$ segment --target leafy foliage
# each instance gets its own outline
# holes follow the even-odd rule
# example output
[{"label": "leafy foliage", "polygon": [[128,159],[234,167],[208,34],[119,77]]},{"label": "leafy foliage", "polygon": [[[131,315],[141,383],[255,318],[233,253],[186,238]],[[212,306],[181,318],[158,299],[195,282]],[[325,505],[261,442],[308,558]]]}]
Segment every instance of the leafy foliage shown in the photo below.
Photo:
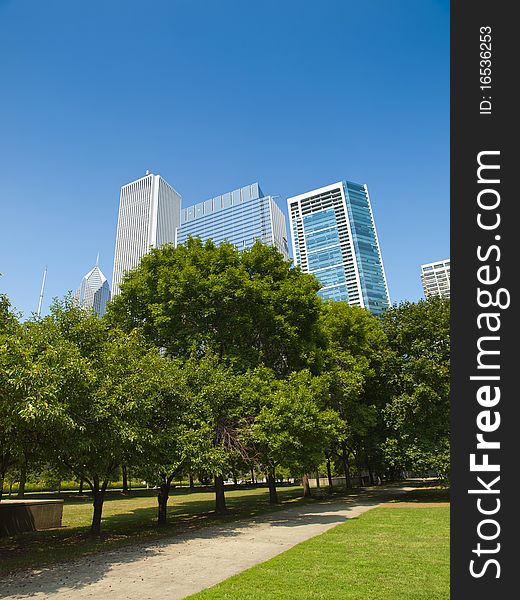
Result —
[{"label": "leafy foliage", "polygon": [[341,439],[342,423],[337,413],[333,410],[325,407],[328,394],[328,383],[325,377],[313,377],[308,370],[290,374],[285,380],[271,379],[269,387],[254,377],[249,380],[249,386],[257,384],[256,390],[259,395],[259,409],[250,430],[253,442],[260,451],[260,461],[269,468],[286,467],[293,473],[303,474],[313,469],[321,462],[326,448],[332,443]]},{"label": "leafy foliage", "polygon": [[445,477],[449,477],[450,389],[450,331],[449,320],[450,302],[446,299],[434,297],[417,303],[404,303],[387,311],[382,322],[392,354],[389,360],[397,392],[391,397],[384,411],[386,421],[391,430],[384,447],[387,460],[395,467],[419,471],[433,469]]},{"label": "leafy foliage", "polygon": [[23,463],[27,456],[43,445],[43,440],[48,430],[63,420],[64,411],[57,400],[68,390],[73,389],[83,369],[76,349],[58,336],[55,331],[44,326],[40,323],[30,322],[20,324],[5,302],[2,302],[3,306],[0,330],[0,387],[2,391],[0,395],[0,480],[9,466]]},{"label": "leafy foliage", "polygon": [[165,246],[153,250],[143,258],[139,267],[127,275],[121,287],[121,293],[110,306],[110,317],[125,329],[140,328],[148,339],[166,350],[170,356],[183,357],[210,352],[242,372],[263,363],[281,374],[304,366],[314,357],[320,301],[316,293],[319,286],[316,279],[293,268],[276,249],[257,242],[252,248],[240,252],[230,243],[215,244],[190,238],[185,244],[177,247]]},{"label": "leafy foliage", "polygon": [[[387,347],[386,336],[382,329],[380,320],[373,316],[365,309],[342,302],[326,302],[323,307],[320,323],[323,334],[327,341],[327,350],[325,356],[325,369],[329,377],[330,403],[341,415],[344,425],[344,440],[341,446],[340,454],[344,463],[343,468],[348,478],[351,461],[370,469],[384,470],[380,446],[385,436],[385,425],[382,413],[382,408],[387,399],[388,387],[382,380],[382,363]],[[336,440],[336,448],[330,448],[329,455],[334,449],[338,451],[337,445],[340,440]]]}]

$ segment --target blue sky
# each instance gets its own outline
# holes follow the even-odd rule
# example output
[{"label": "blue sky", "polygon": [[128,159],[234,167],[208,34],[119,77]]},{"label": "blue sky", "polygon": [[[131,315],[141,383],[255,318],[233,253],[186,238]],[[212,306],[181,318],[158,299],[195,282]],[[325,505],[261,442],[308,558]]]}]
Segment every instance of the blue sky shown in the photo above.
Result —
[{"label": "blue sky", "polygon": [[36,310],[44,266],[48,266],[44,313],[52,299],[76,288],[100,252],[100,268],[111,279],[120,186],[151,171],[160,174],[181,193],[185,206],[258,180],[265,193],[279,195],[283,206],[287,197],[344,179],[368,183],[392,301],[421,298],[420,264],[449,257],[449,2],[442,0],[302,1],[220,1],[45,0],[0,0],[0,288],[26,316]]}]

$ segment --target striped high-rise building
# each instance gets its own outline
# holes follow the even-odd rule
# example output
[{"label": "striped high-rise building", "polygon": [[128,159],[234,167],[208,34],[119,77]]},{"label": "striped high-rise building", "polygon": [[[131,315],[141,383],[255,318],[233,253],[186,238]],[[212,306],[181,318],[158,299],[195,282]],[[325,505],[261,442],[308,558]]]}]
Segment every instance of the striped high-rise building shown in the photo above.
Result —
[{"label": "striped high-rise building", "polygon": [[254,183],[196,204],[182,210],[181,225],[177,235],[177,243],[181,244],[190,236],[199,238],[203,240],[211,239],[217,244],[227,241],[233,244],[240,250],[251,247],[256,240],[275,247],[288,259],[288,240],[285,217],[282,211],[275,201],[273,197],[264,195],[257,182]]},{"label": "striped high-rise building", "polygon": [[106,306],[110,298],[110,291],[108,281],[102,272],[99,267],[99,255],[95,267],[88,272],[83,278],[79,287],[76,291],[73,297],[74,301],[81,307],[87,310],[95,312],[99,317],[103,316],[106,310]]},{"label": "striped high-rise building", "polygon": [[125,273],[137,267],[141,259],[150,249],[168,243],[176,244],[176,231],[180,224],[181,196],[159,175],[148,173],[144,177],[125,185],[121,187],[112,284],[112,296],[117,295]]},{"label": "striped high-rise building", "polygon": [[438,296],[449,298],[450,296],[450,260],[448,259],[421,265],[421,279],[425,297]]},{"label": "striped high-rise building", "polygon": [[323,298],[340,301],[364,307],[377,316],[390,306],[390,301],[384,268],[367,186],[347,181],[322,187],[288,199],[288,205],[294,262],[306,273],[315,274],[322,286],[319,293]]}]

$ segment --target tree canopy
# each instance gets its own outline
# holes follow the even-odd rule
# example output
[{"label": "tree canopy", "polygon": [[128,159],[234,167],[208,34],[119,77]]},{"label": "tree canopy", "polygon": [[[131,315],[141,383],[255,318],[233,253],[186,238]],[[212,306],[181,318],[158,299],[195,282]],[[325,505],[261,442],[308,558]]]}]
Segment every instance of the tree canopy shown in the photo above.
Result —
[{"label": "tree canopy", "polygon": [[304,367],[314,359],[320,302],[317,292],[319,285],[316,279],[291,266],[276,249],[258,242],[240,253],[231,243],[216,244],[189,238],[185,245],[161,247],[144,256],[138,268],[128,274],[121,285],[121,292],[110,305],[109,312],[112,319],[125,329],[140,328],[146,337],[173,357],[187,357],[194,353],[212,352],[241,372],[263,363],[280,374]]},{"label": "tree canopy", "polygon": [[390,307],[381,318],[343,302],[324,301],[318,296],[319,281],[294,267],[275,249],[260,243],[240,252],[232,245],[189,239],[184,246],[154,248],[126,278],[103,319],[76,306],[70,297],[54,303],[48,316],[21,322],[4,294],[0,297],[0,480],[9,469],[27,472],[28,461],[56,474],[70,474],[90,486],[94,507],[91,532],[99,534],[106,487],[124,465],[158,489],[158,524],[166,524],[166,508],[173,477],[196,473],[214,476],[216,512],[225,512],[224,479],[237,472],[260,470],[266,474],[271,502],[277,502],[276,474],[282,472],[306,480],[326,460],[330,483],[332,466],[350,482],[351,474],[387,477],[409,470],[421,474],[431,469],[447,478],[449,471],[449,301],[437,298]]},{"label": "tree canopy", "polygon": [[406,302],[387,311],[383,319],[383,328],[387,336],[390,352],[387,368],[392,377],[395,390],[384,409],[385,419],[391,431],[384,445],[385,454],[389,463],[399,469],[406,469],[420,472],[431,469],[446,477],[449,473],[450,397],[450,301],[444,298],[434,297],[416,303]]}]

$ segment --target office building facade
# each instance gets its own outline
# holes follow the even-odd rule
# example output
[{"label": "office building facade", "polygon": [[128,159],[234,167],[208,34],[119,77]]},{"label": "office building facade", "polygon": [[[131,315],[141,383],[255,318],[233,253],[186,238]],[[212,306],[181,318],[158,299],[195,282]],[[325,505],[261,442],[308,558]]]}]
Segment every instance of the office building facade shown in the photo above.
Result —
[{"label": "office building facade", "polygon": [[153,248],[169,243],[176,244],[176,231],[180,224],[181,196],[159,175],[148,173],[144,177],[125,185],[121,189],[116,239],[112,285],[112,296],[117,295],[125,273],[137,267],[142,257]]},{"label": "office building facade", "polygon": [[99,258],[94,268],[87,273],[83,278],[79,287],[76,291],[73,297],[76,304],[89,311],[94,311],[100,318],[106,313],[106,306],[110,298],[110,291],[108,281],[102,272],[99,267]]},{"label": "office building facade", "polygon": [[305,272],[315,274],[322,286],[319,293],[323,298],[345,302],[363,307],[378,315],[391,305],[384,268],[367,186],[346,181],[322,187],[288,199],[288,205],[294,262]]},{"label": "office building facade", "polygon": [[181,244],[190,237],[197,237],[203,240],[211,239],[217,244],[227,241],[233,244],[240,250],[251,247],[256,240],[275,247],[288,259],[288,240],[285,217],[282,211],[272,196],[264,196],[257,182],[249,185],[215,197],[183,209],[181,215],[181,225],[177,233],[177,243]]},{"label": "office building facade", "polygon": [[421,266],[421,279],[425,297],[438,296],[449,298],[450,296],[450,259],[439,261],[422,265]]}]

